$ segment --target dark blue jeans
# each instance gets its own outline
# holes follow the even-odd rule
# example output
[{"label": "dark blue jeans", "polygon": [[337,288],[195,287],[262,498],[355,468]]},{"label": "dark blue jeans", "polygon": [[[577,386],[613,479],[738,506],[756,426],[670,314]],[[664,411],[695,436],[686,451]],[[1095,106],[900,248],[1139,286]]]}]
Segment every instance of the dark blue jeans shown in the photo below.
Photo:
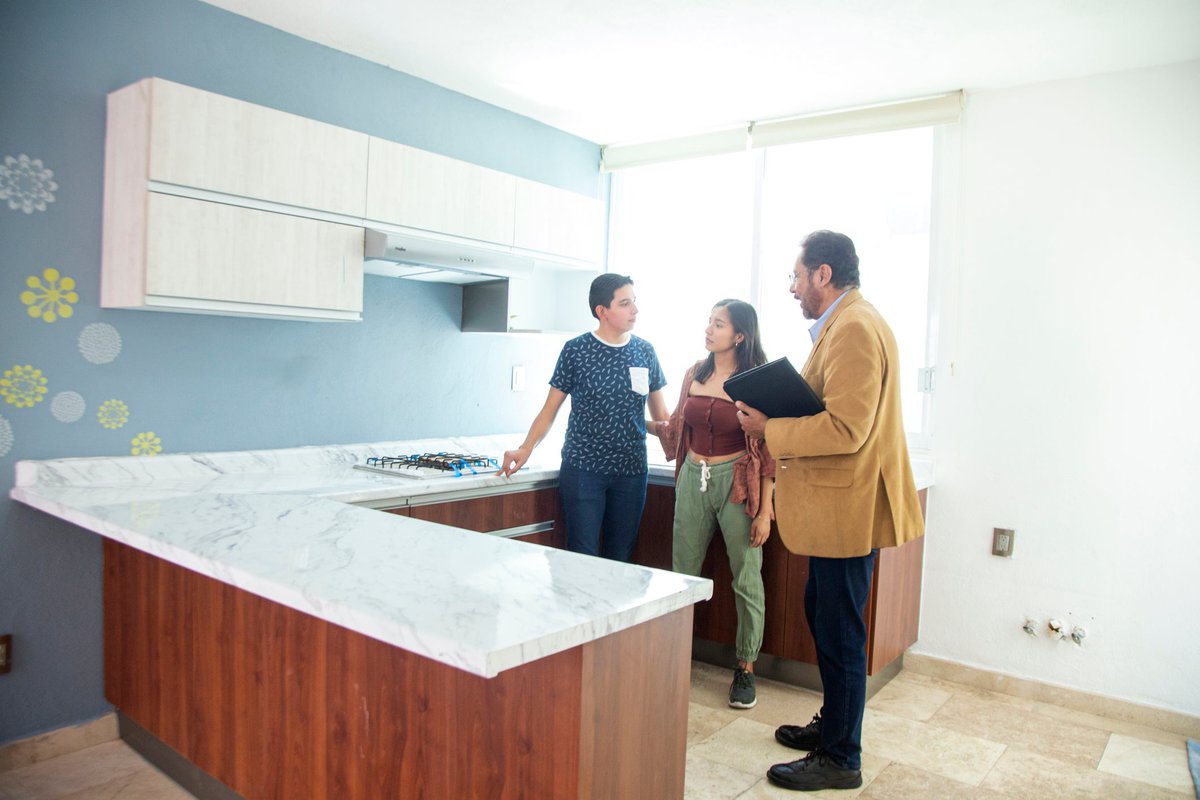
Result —
[{"label": "dark blue jeans", "polygon": [[568,550],[625,562],[631,558],[645,502],[647,481],[647,473],[629,476],[614,476],[578,469],[563,463],[559,475],[559,489],[566,525]]},{"label": "dark blue jeans", "polygon": [[861,738],[866,689],[866,630],[864,609],[869,593],[877,550],[867,555],[853,558],[809,557],[809,571],[804,597],[806,618],[816,645],[819,671],[824,693],[821,715],[821,748],[845,769],[861,769]]}]

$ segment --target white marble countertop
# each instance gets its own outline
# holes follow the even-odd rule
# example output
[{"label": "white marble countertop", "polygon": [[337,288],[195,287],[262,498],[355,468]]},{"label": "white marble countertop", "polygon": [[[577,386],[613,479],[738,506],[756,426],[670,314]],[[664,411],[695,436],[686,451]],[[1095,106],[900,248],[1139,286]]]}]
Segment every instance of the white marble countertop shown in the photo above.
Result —
[{"label": "white marble countertop", "polygon": [[396,500],[398,506],[422,494],[536,483],[557,478],[558,452],[552,443],[539,448],[528,467],[512,477],[485,476],[423,480],[384,475],[351,468],[369,456],[429,452],[472,452],[498,456],[523,438],[517,435],[259,451],[18,462],[12,498],[114,540],[263,597],[440,662],[486,677],[664,615],[712,596],[712,581],[629,564],[619,563],[382,512],[351,504]]},{"label": "white marble countertop", "polygon": [[[432,659],[486,677],[607,635],[712,597],[712,581],[605,560],[373,510],[368,506],[404,505],[425,495],[507,488],[558,479],[559,443],[544,441],[524,469],[512,477],[480,476],[426,480],[385,475],[351,468],[370,456],[430,452],[470,452],[497,456],[520,442],[523,434],[252,451],[17,462],[12,498],[109,538],[271,600]],[[674,473],[654,439],[649,444],[652,480],[671,482]],[[918,489],[933,484],[932,460],[913,458]]]}]

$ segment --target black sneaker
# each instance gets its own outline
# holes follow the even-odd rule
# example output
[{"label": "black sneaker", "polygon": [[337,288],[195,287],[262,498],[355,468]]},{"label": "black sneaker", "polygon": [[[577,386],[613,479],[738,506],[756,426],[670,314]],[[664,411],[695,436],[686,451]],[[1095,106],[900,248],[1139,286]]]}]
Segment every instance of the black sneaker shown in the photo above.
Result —
[{"label": "black sneaker", "polygon": [[842,768],[821,751],[814,751],[801,759],[789,763],[777,764],[769,769],[767,775],[770,782],[786,789],[802,791],[813,791],[827,789],[853,789],[862,786],[861,770]]},{"label": "black sneaker", "polygon": [[776,730],[775,737],[778,742],[790,748],[807,751],[813,751],[819,749],[821,742],[821,718],[819,714],[813,716],[811,722],[804,726],[788,725],[779,726]]},{"label": "black sneaker", "polygon": [[733,680],[729,691],[728,706],[735,708],[748,709],[756,706],[756,694],[754,673],[740,667],[735,670]]}]

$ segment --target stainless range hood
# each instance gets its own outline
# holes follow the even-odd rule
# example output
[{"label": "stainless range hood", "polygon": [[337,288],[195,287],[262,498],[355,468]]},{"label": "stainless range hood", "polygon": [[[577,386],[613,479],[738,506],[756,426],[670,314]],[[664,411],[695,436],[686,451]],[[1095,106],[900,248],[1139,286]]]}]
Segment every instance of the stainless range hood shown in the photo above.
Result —
[{"label": "stainless range hood", "polygon": [[592,320],[587,305],[588,290],[598,268],[565,259],[552,259],[500,245],[417,230],[377,224],[364,231],[364,273],[421,281],[457,284],[462,287],[462,331],[485,333],[547,333],[577,332],[591,327]]},{"label": "stainless range hood", "polygon": [[369,228],[365,230],[364,251],[364,273],[432,282],[470,284],[531,275],[535,267],[535,258],[514,254],[510,248],[428,232],[395,228]]}]

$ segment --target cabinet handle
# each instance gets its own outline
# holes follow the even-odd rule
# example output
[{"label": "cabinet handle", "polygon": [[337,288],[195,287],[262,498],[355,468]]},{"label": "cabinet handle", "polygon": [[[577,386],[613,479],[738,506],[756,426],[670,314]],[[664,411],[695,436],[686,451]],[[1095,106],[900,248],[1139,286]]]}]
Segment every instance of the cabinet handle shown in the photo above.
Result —
[{"label": "cabinet handle", "polygon": [[510,538],[537,533],[552,531],[555,525],[553,520],[541,522],[484,532],[489,535],[498,536],[505,538]]}]

